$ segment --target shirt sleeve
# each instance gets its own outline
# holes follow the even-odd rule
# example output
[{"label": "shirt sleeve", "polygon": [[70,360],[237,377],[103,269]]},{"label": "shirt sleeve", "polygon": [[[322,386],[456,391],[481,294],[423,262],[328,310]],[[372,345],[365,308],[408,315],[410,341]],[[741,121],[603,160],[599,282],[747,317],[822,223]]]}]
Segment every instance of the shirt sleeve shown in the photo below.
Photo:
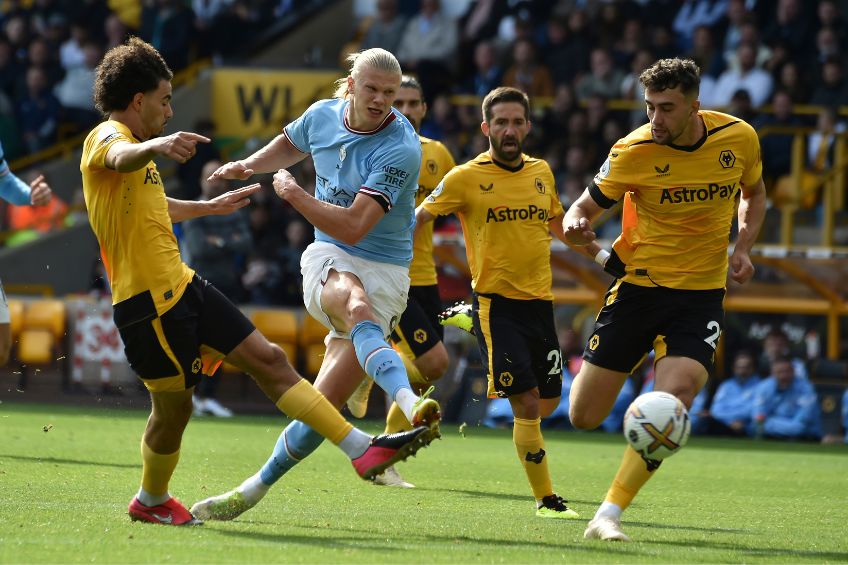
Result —
[{"label": "shirt sleeve", "polygon": [[89,141],[91,145],[84,150],[83,161],[83,165],[89,169],[106,169],[105,159],[109,149],[115,144],[121,142],[132,143],[128,136],[113,126],[107,123],[100,126]]},{"label": "shirt sleeve", "polygon": [[597,204],[603,208],[609,208],[622,198],[629,189],[630,183],[627,177],[629,168],[627,163],[632,160],[632,154],[621,139],[612,148],[604,162],[588,187],[590,194]]},{"label": "shirt sleeve", "polygon": [[395,146],[380,154],[375,156],[363,185],[359,188],[359,192],[370,196],[379,202],[387,213],[395,204],[400,194],[404,191],[416,192],[418,184],[418,177],[421,165],[421,152],[420,144],[415,147],[404,145]]},{"label": "shirt sleeve", "polygon": [[311,153],[310,136],[310,127],[313,121],[312,117],[315,110],[313,105],[299,117],[284,127],[283,132],[289,140],[297,149],[303,153]]},{"label": "shirt sleeve", "polygon": [[559,194],[556,187],[556,182],[552,172],[548,168],[545,177],[545,181],[548,187],[549,195],[551,199],[551,205],[549,218],[556,218],[557,216],[564,215],[564,209],[559,198]]},{"label": "shirt sleeve", "polygon": [[0,198],[12,204],[20,206],[31,204],[31,189],[29,185],[24,182],[11,172],[6,161],[2,145],[0,145]]},{"label": "shirt sleeve", "polygon": [[460,171],[460,169],[452,169],[442,180],[421,205],[423,209],[434,215],[446,215],[463,210],[466,204],[464,197],[464,193]]},{"label": "shirt sleeve", "polygon": [[749,186],[757,182],[762,177],[762,162],[759,138],[755,130],[746,124],[746,139],[745,156],[746,154],[745,167],[741,180],[742,184]]}]

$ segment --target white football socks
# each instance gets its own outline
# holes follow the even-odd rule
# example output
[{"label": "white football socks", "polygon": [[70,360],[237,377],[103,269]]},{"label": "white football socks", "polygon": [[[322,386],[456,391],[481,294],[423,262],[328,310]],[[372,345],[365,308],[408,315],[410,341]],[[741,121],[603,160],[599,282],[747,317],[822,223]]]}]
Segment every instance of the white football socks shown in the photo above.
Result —
[{"label": "white football socks", "polygon": [[162,495],[152,495],[140,487],[137,497],[140,503],[148,507],[158,506],[164,503],[172,497],[168,492]]},{"label": "white football socks", "polygon": [[267,485],[261,480],[259,471],[257,473],[244,481],[236,490],[241,493],[249,504],[254,505],[260,501],[267,494],[271,487],[271,485]]},{"label": "white football socks", "polygon": [[343,438],[338,447],[348,455],[352,459],[356,459],[365,453],[369,447],[372,437],[357,428],[353,428],[349,434]]},{"label": "white football socks", "polygon": [[595,515],[595,518],[601,518],[599,517],[609,518],[620,521],[621,516],[623,511],[621,507],[613,503],[606,501],[604,501],[598,509]]},{"label": "white football socks", "polygon": [[402,411],[409,422],[412,422],[413,409],[415,404],[420,398],[409,388],[400,388],[396,394],[394,400]]}]

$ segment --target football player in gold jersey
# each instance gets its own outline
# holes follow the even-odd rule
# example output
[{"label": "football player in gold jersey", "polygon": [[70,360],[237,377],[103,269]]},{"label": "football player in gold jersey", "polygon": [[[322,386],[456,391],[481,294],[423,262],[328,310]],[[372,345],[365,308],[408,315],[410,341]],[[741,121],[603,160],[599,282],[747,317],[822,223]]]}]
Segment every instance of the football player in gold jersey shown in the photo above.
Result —
[{"label": "football player in gold jersey", "polygon": [[499,87],[490,92],[483,101],[481,130],[489,140],[489,150],[450,171],[436,189],[416,210],[416,221],[423,225],[440,215],[456,213],[461,221],[472,278],[474,328],[489,382],[489,396],[508,397],[514,413],[513,441],[536,500],[536,512],[539,517],[570,518],[579,517],[553,490],[540,426],[541,418],[550,414],[559,404],[562,385],[562,360],[554,324],[550,252],[551,232],[563,240],[562,224],[563,212],[551,170],[546,161],[523,154],[522,144],[530,129],[528,96],[520,90],[509,87]]},{"label": "football player in gold jersey", "polygon": [[[410,285],[407,306],[390,337],[393,345],[398,351],[406,367],[410,382],[419,395],[426,392],[431,383],[442,377],[447,369],[449,361],[447,350],[443,342],[444,329],[437,319],[442,307],[437,284],[437,277],[433,251],[433,223],[429,222],[414,233],[413,256],[409,271]],[[442,143],[419,134],[422,150],[422,160],[415,203],[417,207],[433,191],[448,171],[456,165],[449,151]],[[410,122],[418,133],[427,110],[422,87],[416,78],[404,74],[394,105]],[[365,415],[373,380],[366,377],[346,404],[354,416],[361,417]],[[385,433],[392,433],[412,428],[396,403],[392,403],[387,415]],[[393,466],[374,478],[374,484],[410,488],[415,486],[404,480]]]},{"label": "football player in gold jersey", "polygon": [[192,392],[202,373],[211,375],[224,358],[253,377],[262,390],[285,414],[303,421],[344,450],[361,476],[369,479],[422,446],[421,436],[429,430],[425,426],[404,434],[372,438],[345,421],[336,409],[290,366],[282,349],[268,342],[233,304],[182,262],[171,223],[211,214],[227,214],[247,205],[258,184],[232,191],[208,201],[181,201],[166,197],[163,182],[153,159],[158,156],[184,163],[195,154],[196,143],[208,143],[210,139],[188,131],[161,136],[171,115],[171,72],[155,48],[136,37],[109,51],[97,68],[94,102],[107,119],[92,130],[85,140],[80,167],[86,204],[92,229],[97,236],[113,294],[114,320],[121,334],[129,364],[150,391],[152,409],[141,444],[143,463],[141,488],[129,505],[129,516],[134,520],[170,525],[191,525],[200,523],[167,489],[178,461],[182,436],[192,412]]},{"label": "football player in gold jersey", "polygon": [[[741,284],[749,280],[755,272],[749,255],[764,218],[765,197],[758,135],[745,121],[720,112],[700,110],[699,96],[700,70],[691,60],[662,59],[641,74],[649,122],[616,143],[592,183],[566,214],[563,227],[567,241],[574,247],[594,243],[591,221],[617,200],[624,198],[622,233],[615,243],[609,262],[617,264],[624,274],[611,285],[584,354],[584,362],[573,383],[570,396],[570,418],[575,428],[595,429],[609,413],[626,377],[652,348],[655,352],[655,390],[672,393],[689,407],[713,368],[715,351],[724,319],[723,301],[728,270],[727,245],[735,210],[738,218],[738,237],[729,260],[731,280]],[[583,535],[588,539],[630,540],[621,528],[620,515],[660,464],[642,457],[629,446],[604,501]]]}]

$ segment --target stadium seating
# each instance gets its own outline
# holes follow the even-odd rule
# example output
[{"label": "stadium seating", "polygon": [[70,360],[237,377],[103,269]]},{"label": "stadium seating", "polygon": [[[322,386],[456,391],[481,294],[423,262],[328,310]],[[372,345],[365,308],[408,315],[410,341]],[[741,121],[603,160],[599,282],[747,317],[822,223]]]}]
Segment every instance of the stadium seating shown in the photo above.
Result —
[{"label": "stadium seating", "polygon": [[11,337],[13,344],[19,334],[23,326],[24,304],[21,300],[9,300],[8,304],[10,315]]},{"label": "stadium seating", "polygon": [[320,369],[322,363],[325,350],[324,340],[328,332],[327,328],[320,323],[307,312],[305,312],[301,325],[299,336],[299,344],[304,357],[303,369],[306,375],[312,378],[316,377]]},{"label": "stadium seating", "polygon": [[263,309],[254,310],[251,316],[251,320],[256,327],[269,341],[278,345],[283,349],[292,365],[297,364],[297,334],[298,324],[295,312],[283,309]]},{"label": "stadium seating", "polygon": [[16,358],[20,362],[26,365],[50,364],[56,357],[55,353],[64,349],[63,343],[66,327],[66,307],[64,301],[52,299],[34,300],[28,304],[24,310],[22,326],[20,332]]}]

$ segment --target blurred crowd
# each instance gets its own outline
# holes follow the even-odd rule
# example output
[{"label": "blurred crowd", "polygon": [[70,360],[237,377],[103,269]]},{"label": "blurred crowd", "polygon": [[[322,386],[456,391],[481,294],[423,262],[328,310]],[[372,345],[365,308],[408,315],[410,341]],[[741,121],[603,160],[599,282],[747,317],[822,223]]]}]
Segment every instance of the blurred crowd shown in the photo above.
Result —
[{"label": "blurred crowd", "polygon": [[250,38],[288,11],[298,8],[304,0],[145,0],[115,4],[126,8],[112,11],[108,0],[3,0],[0,12],[0,134],[8,160],[47,148],[60,139],[85,131],[100,119],[92,100],[95,69],[106,50],[124,42],[129,34],[137,35],[156,46],[174,72],[179,72],[194,61],[205,58],[220,60],[238,55],[238,50],[248,44]]}]

